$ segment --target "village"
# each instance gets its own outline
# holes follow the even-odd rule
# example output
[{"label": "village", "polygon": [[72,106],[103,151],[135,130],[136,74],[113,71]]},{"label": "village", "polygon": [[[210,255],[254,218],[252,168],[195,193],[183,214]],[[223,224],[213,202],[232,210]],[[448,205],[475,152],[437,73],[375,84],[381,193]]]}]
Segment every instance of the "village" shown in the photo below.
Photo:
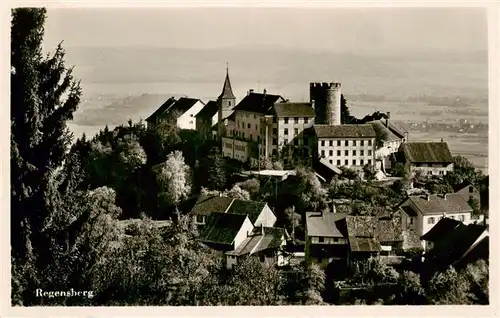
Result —
[{"label": "village", "polygon": [[[228,69],[218,100],[204,101],[191,97],[171,98],[146,119],[148,129],[154,129],[163,121],[174,122],[181,130],[196,131],[202,140],[212,143],[219,155],[232,162],[240,162],[243,168],[232,176],[242,186],[256,181],[257,187],[267,181],[275,191],[275,198],[269,202],[251,199],[247,196],[231,195],[231,190],[209,191],[203,188],[190,207],[188,214],[198,229],[200,242],[223,255],[228,270],[232,270],[241,259],[249,256],[258,258],[262,265],[284,268],[304,262],[315,263],[340,282],[347,280],[357,262],[375,259],[390,267],[409,269],[428,276],[452,266],[463,267],[472,262],[488,258],[488,202],[486,178],[476,177],[474,169],[453,157],[445,141],[413,142],[407,130],[391,120],[390,113],[376,113],[361,120],[344,113],[346,108],[341,83],[310,83],[310,103],[294,102],[266,91],[257,92],[252,89],[237,103],[232,88]],[[287,192],[285,183],[305,178],[306,187],[316,187],[316,192],[303,199],[305,205],[298,211],[291,196],[301,196],[306,192]],[[395,191],[401,194],[381,204],[365,204],[379,194],[365,193],[365,197],[354,192],[360,188],[376,189],[376,193]],[[314,199],[321,203],[312,205]]]}]

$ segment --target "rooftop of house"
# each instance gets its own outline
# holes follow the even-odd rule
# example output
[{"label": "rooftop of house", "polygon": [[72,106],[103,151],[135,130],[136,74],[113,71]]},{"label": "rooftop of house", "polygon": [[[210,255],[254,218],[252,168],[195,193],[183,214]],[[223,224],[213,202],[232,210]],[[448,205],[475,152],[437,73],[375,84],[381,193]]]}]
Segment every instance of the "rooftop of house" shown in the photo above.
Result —
[{"label": "rooftop of house", "polygon": [[246,200],[234,199],[228,210],[226,211],[227,213],[247,215],[252,223],[256,223],[255,222],[267,203],[263,202],[252,201]]},{"label": "rooftop of house", "polygon": [[429,241],[433,242],[441,239],[442,236],[456,229],[461,226],[466,226],[462,222],[449,218],[444,217],[436,224],[425,234],[421,238],[422,240]]},{"label": "rooftop of house", "polygon": [[381,246],[380,244],[376,239],[367,237],[359,237],[349,236],[349,245],[352,252],[377,252],[381,250]]},{"label": "rooftop of house", "polygon": [[400,149],[404,155],[407,161],[411,163],[448,163],[448,164],[453,162],[453,158],[446,142],[409,142],[401,144]]},{"label": "rooftop of house", "polygon": [[346,218],[346,213],[317,212],[316,212],[306,212],[306,227],[308,236],[334,237],[338,237],[340,238],[348,236],[345,229],[345,221],[341,221]]},{"label": "rooftop of house", "polygon": [[463,182],[453,187],[455,193],[456,192],[461,191],[463,189],[470,186],[475,186],[468,180],[464,180]]},{"label": "rooftop of house", "polygon": [[232,198],[217,196],[210,196],[200,195],[196,203],[192,209],[190,213],[194,215],[209,215],[216,212],[225,212],[230,206],[234,199]]},{"label": "rooftop of house", "polygon": [[215,212],[208,216],[208,220],[206,225],[205,225],[200,234],[200,240],[213,243],[226,244],[232,244],[236,236],[240,230],[247,217],[246,215]]},{"label": "rooftop of house", "polygon": [[264,114],[276,103],[280,101],[285,101],[281,96],[261,93],[255,93],[251,92],[246,96],[238,103],[234,109],[236,111],[244,111]]},{"label": "rooftop of house", "polygon": [[459,194],[455,193],[450,193],[452,194],[440,195],[409,196],[407,200],[412,203],[422,214],[427,215],[440,214],[447,213],[451,214],[458,213],[463,213],[472,212],[472,208]]},{"label": "rooftop of house", "polygon": [[209,101],[200,111],[196,116],[198,118],[203,118],[210,119],[217,114],[218,110],[218,105],[216,101]]},{"label": "rooftop of house", "polygon": [[401,223],[400,222],[400,218],[381,218],[374,216],[346,216],[347,230],[350,237],[370,237],[375,239],[380,242],[386,242],[401,241],[403,240]]},{"label": "rooftop of house", "polygon": [[278,103],[274,105],[274,111],[278,117],[315,117],[315,112],[310,103],[291,103],[287,102],[285,103]]},{"label": "rooftop of house", "polygon": [[359,125],[353,124],[348,124],[344,125],[314,125],[314,129],[317,137],[320,138],[374,138],[376,135],[372,125],[370,124],[363,124]]},{"label": "rooftop of house", "polygon": [[389,122],[387,126],[392,133],[393,133],[400,138],[405,138],[408,133],[408,132],[402,125],[391,120],[389,120]]},{"label": "rooftop of house", "polygon": [[371,124],[377,136],[380,136],[381,140],[385,142],[396,141],[400,141],[403,137],[398,136],[390,129],[380,120],[378,120],[374,121],[368,122],[368,124]]},{"label": "rooftop of house", "polygon": [[229,255],[241,256],[244,255],[257,253],[266,250],[271,249],[275,249],[280,247],[282,243],[282,239],[286,237],[284,228],[266,227],[256,227],[251,235],[246,238],[235,250],[227,252],[226,254]]},{"label": "rooftop of house", "polygon": [[147,122],[151,122],[155,121],[158,117],[167,111],[176,101],[177,100],[173,97],[171,97],[165,101],[156,111],[147,118],[146,119]]}]

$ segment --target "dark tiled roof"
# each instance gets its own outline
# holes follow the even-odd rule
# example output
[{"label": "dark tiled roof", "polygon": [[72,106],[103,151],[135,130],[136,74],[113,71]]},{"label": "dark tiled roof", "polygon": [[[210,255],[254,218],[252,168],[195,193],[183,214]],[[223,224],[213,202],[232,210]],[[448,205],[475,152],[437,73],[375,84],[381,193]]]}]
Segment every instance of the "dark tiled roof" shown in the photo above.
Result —
[{"label": "dark tiled roof", "polygon": [[452,163],[453,159],[450,151],[446,142],[412,142],[410,143],[405,143],[401,144],[401,149],[407,161],[411,163]]},{"label": "dark tiled roof", "polygon": [[227,213],[246,215],[248,215],[249,219],[254,223],[266,205],[266,202],[260,202],[245,200],[235,199],[227,211]]},{"label": "dark tiled roof", "polygon": [[403,239],[402,227],[400,218],[392,218],[388,219],[383,219],[385,220],[379,219],[377,225],[375,236],[378,241],[383,242],[389,242],[402,241]]},{"label": "dark tiled roof", "polygon": [[464,224],[459,221],[449,218],[443,218],[435,225],[425,234],[421,237],[422,240],[431,241],[433,242],[440,239],[443,236],[448,234],[460,226],[465,226]]},{"label": "dark tiled roof", "polygon": [[408,205],[405,205],[401,206],[401,208],[407,215],[413,217],[418,216],[418,214],[416,210],[412,207]]},{"label": "dark tiled roof", "polygon": [[368,124],[354,125],[356,124],[350,124],[348,125],[336,125],[332,126],[328,125],[314,125],[315,132],[318,138],[374,138],[376,135],[372,125]]},{"label": "dark tiled roof", "polygon": [[372,238],[360,237],[353,237],[349,236],[349,242],[350,248],[352,252],[377,252],[381,250],[381,248],[380,243],[376,240]]},{"label": "dark tiled roof", "polygon": [[241,228],[247,216],[245,215],[222,213],[217,212],[212,214],[208,217],[208,221],[200,234],[201,241],[205,241],[214,243],[225,244],[231,244],[234,240],[237,234]]},{"label": "dark tiled roof", "polygon": [[408,132],[403,126],[390,120],[389,121],[388,128],[390,129],[392,133],[393,133],[400,138],[403,138],[407,136],[405,136]]},{"label": "dark tiled roof", "polygon": [[347,216],[346,218],[347,226],[347,230],[350,237],[375,237],[375,234],[377,226],[377,218],[372,216]]},{"label": "dark tiled roof", "polygon": [[444,199],[442,195],[429,195],[429,201],[427,201],[426,196],[409,196],[408,200],[409,200],[425,215],[429,214],[456,213],[461,213],[472,212],[472,209],[466,201],[458,194],[454,193],[446,195],[446,199]]},{"label": "dark tiled roof", "polygon": [[375,133],[381,137],[381,140],[386,141],[398,141],[402,139],[396,135],[389,129],[380,121],[373,121],[367,123],[371,124],[374,129]]},{"label": "dark tiled roof", "polygon": [[213,101],[209,101],[196,116],[197,118],[201,118],[210,119],[218,112],[218,106],[217,102]]},{"label": "dark tiled roof", "polygon": [[227,72],[222,92],[219,98],[230,99],[234,99],[235,97],[235,95],[233,93],[230,81],[228,72]]},{"label": "dark tiled roof", "polygon": [[153,122],[159,117],[167,111],[175,102],[176,101],[174,97],[171,97],[166,101],[152,114],[147,118],[146,119],[147,122]]},{"label": "dark tiled roof", "polygon": [[183,114],[188,111],[191,107],[199,101],[199,99],[188,98],[186,97],[181,97],[177,102],[168,109],[169,112],[177,111],[182,114]]},{"label": "dark tiled roof", "polygon": [[232,198],[216,196],[211,197],[200,195],[200,196],[194,207],[192,209],[190,213],[194,215],[209,215],[215,212],[225,212],[231,204],[233,200]]},{"label": "dark tiled roof", "polygon": [[259,113],[265,113],[277,102],[281,100],[283,101],[282,97],[278,95],[265,94],[257,93],[250,93],[242,99],[234,109],[236,111],[245,111]]},{"label": "dark tiled roof", "polygon": [[340,222],[341,220],[346,218],[346,213],[315,212],[314,212],[306,212],[306,224],[307,232],[308,236],[335,237],[346,237],[345,222]]},{"label": "dark tiled roof", "polygon": [[315,117],[315,112],[310,103],[278,103],[274,105],[274,111],[278,117]]}]

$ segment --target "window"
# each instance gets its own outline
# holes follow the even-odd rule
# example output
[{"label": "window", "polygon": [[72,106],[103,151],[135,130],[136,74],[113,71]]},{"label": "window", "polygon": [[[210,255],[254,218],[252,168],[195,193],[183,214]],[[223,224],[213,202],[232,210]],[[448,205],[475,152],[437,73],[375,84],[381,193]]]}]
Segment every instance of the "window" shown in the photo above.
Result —
[{"label": "window", "polygon": [[289,118],[288,117],[284,117],[284,123],[287,124],[288,124],[288,120]]},{"label": "window", "polygon": [[329,142],[329,146],[332,147],[333,147],[333,140],[330,140]]},{"label": "window", "polygon": [[368,159],[368,163],[370,166],[372,162],[371,159]]},{"label": "window", "polygon": [[337,160],[337,166],[340,166],[341,164],[341,160]]},{"label": "window", "polygon": [[474,191],[474,190],[473,186],[470,186],[469,189],[469,193],[473,193]]},{"label": "window", "polygon": [[363,166],[364,166],[364,161],[362,158],[360,161],[360,165]]},{"label": "window", "polygon": [[364,140],[361,140],[360,143],[361,146],[364,146]]},{"label": "window", "polygon": [[348,146],[349,144],[348,140],[345,141],[345,146]]},{"label": "window", "polygon": [[360,150],[360,156],[364,156],[364,150]]},{"label": "window", "polygon": [[321,150],[321,157],[325,157],[325,151],[323,150]]},{"label": "window", "polygon": [[433,217],[429,217],[428,220],[428,224],[434,224],[435,222],[435,218]]},{"label": "window", "polygon": [[255,124],[255,130],[259,130],[258,126],[259,125]]},{"label": "window", "polygon": [[337,140],[337,146],[341,146],[341,141],[339,140]]},{"label": "window", "polygon": [[248,130],[249,129],[251,128],[251,124],[249,122],[247,125]]},{"label": "window", "polygon": [[204,223],[204,216],[202,215],[197,215],[196,218],[196,222],[199,223]]},{"label": "window", "polygon": [[353,165],[356,165],[356,160],[353,160]]},{"label": "window", "polygon": [[356,146],[356,140],[353,140],[353,146]]},{"label": "window", "polygon": [[253,140],[252,135],[250,133],[249,138],[251,140]]},{"label": "window", "polygon": [[228,101],[228,106],[231,106],[231,101]]},{"label": "window", "polygon": [[325,242],[324,241],[324,237],[318,237],[318,241],[321,243]]},{"label": "window", "polygon": [[337,156],[341,156],[341,151],[339,150],[337,150]]},{"label": "window", "polygon": [[372,150],[368,150],[368,156],[371,156],[372,154]]},{"label": "window", "polygon": [[284,131],[284,135],[288,135],[288,128],[285,128]]},{"label": "window", "polygon": [[192,119],[190,122],[189,120],[189,124],[193,124],[193,123]]},{"label": "window", "polygon": [[346,156],[350,155],[348,154],[348,150],[345,150],[345,156]]},{"label": "window", "polygon": [[254,119],[256,119],[256,114],[253,115]]},{"label": "window", "polygon": [[298,117],[294,117],[294,123],[297,124],[299,123],[299,118]]},{"label": "window", "polygon": [[272,144],[275,145],[277,145],[277,138],[273,138]]},{"label": "window", "polygon": [[428,175],[432,175],[432,171],[428,171],[427,173]]},{"label": "window", "polygon": [[356,150],[353,150],[353,156],[356,156]]},{"label": "window", "polygon": [[308,124],[309,118],[308,117],[304,117],[304,124]]},{"label": "window", "polygon": [[329,160],[329,163],[332,164],[333,164],[333,160]]},{"label": "window", "polygon": [[465,220],[465,216],[463,215],[459,215],[459,221],[464,222]]},{"label": "window", "polygon": [[439,171],[439,174],[442,175],[444,174],[444,171]]},{"label": "window", "polygon": [[413,217],[410,217],[409,220],[409,224],[412,225],[414,220],[413,221]]},{"label": "window", "polygon": [[325,142],[323,139],[321,142],[321,146],[325,146]]},{"label": "window", "polygon": [[284,139],[283,142],[283,143],[285,147],[288,143],[288,139]]},{"label": "window", "polygon": [[276,135],[278,134],[278,129],[277,128],[273,128],[273,134]]},{"label": "window", "polygon": [[244,128],[245,126],[244,122],[241,123],[241,128]]},{"label": "window", "polygon": [[370,140],[368,140],[368,146],[372,146],[372,141]]},{"label": "window", "polygon": [[263,134],[263,128],[261,126],[260,130],[260,134]]},{"label": "window", "polygon": [[345,160],[345,165],[348,166],[348,160]]},{"label": "window", "polygon": [[295,136],[298,135],[298,128],[295,128],[294,130],[294,134]]},{"label": "window", "polygon": [[338,238],[333,238],[333,240],[336,244],[339,240]]}]

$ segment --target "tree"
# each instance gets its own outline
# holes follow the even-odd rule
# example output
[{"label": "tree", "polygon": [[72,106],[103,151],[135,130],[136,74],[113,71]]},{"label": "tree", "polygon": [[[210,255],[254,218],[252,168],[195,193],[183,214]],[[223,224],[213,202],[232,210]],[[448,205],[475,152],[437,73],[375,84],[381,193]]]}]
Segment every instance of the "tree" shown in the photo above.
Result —
[{"label": "tree", "polygon": [[433,304],[444,305],[465,305],[474,303],[470,300],[473,296],[470,292],[470,283],[468,280],[462,279],[461,275],[452,267],[449,267],[446,271],[437,273],[431,278],[426,287],[427,295],[429,302]]},{"label": "tree", "polygon": [[375,178],[375,172],[372,166],[367,164],[363,167],[364,177],[368,182],[373,181]]},{"label": "tree", "polygon": [[421,284],[419,276],[415,273],[410,271],[403,271],[398,281],[398,291],[394,300],[395,304],[402,305],[420,305],[428,303],[425,298],[425,290]]},{"label": "tree", "polygon": [[168,204],[177,206],[182,200],[187,198],[191,191],[191,174],[189,166],[185,164],[181,151],[175,151],[168,155],[165,162],[154,167],[157,174],[157,181],[161,189],[161,193],[159,194]]},{"label": "tree", "polygon": [[203,180],[202,186],[206,186],[208,189],[215,190],[219,190],[223,189],[226,185],[227,178],[226,173],[225,160],[219,152],[218,148],[212,148],[209,153],[205,160],[203,158],[200,167],[201,176]]},{"label": "tree", "polygon": [[219,196],[232,198],[244,200],[250,200],[250,195],[248,191],[241,189],[237,184],[230,189],[226,189],[225,191],[210,190],[203,188],[201,190],[201,194],[207,196]]},{"label": "tree", "polygon": [[[41,8],[19,8],[12,11],[11,35],[11,173],[11,234],[12,254],[18,274],[30,272],[30,277],[25,276],[21,280],[28,279],[36,286],[38,273],[36,269],[46,267],[49,239],[45,234],[46,222],[53,212],[50,207],[57,206],[56,197],[48,197],[57,191],[53,186],[62,163],[67,159],[67,152],[72,136],[66,125],[66,121],[71,120],[80,100],[81,90],[78,82],[73,79],[72,70],[66,67],[64,61],[65,52],[60,44],[52,55],[42,56],[43,25],[46,17],[46,10]],[[23,297],[24,304],[31,301]]]}]

